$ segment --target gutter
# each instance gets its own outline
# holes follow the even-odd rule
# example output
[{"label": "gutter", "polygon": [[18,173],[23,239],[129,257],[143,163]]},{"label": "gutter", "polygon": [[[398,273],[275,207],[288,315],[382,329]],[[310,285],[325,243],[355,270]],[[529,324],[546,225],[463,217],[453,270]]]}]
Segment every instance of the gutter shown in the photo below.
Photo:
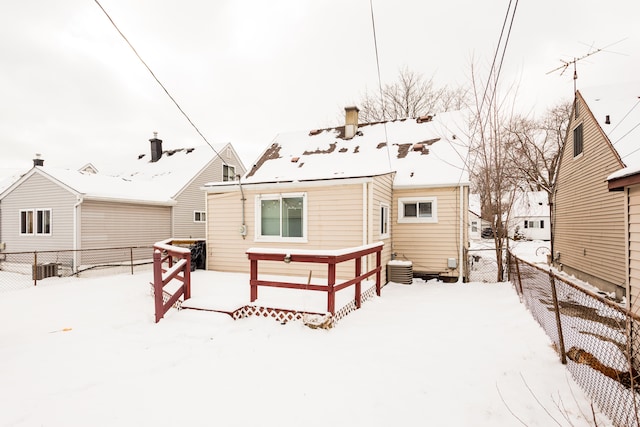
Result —
[{"label": "gutter", "polygon": [[79,220],[78,211],[80,207],[84,200],[83,196],[77,195],[77,201],[73,207],[73,243],[72,247],[74,252],[73,253],[73,269],[77,272],[78,266],[77,251],[78,247],[79,229],[78,230],[79,224]]}]

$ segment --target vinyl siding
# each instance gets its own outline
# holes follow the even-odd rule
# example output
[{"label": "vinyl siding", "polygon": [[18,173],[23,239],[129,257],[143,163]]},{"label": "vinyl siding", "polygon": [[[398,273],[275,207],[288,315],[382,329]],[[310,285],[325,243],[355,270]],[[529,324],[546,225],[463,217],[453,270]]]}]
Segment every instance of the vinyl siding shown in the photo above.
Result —
[{"label": "vinyl siding", "polygon": [[640,315],[640,186],[633,186],[628,189],[628,234],[629,242],[628,255],[629,263],[628,268],[630,295],[629,300],[631,311],[637,315]]},{"label": "vinyl siding", "polygon": [[[2,239],[6,243],[6,252],[35,251],[73,249],[73,207],[76,202],[76,197],[71,192],[38,173],[34,173],[5,197],[1,202],[0,206],[1,212],[0,216],[2,233]],[[51,235],[20,235],[20,211],[27,209],[51,209]]]},{"label": "vinyl siding", "polygon": [[[330,250],[363,245],[363,184],[353,184],[351,185],[331,185],[324,187],[295,188],[289,191],[284,184],[278,191],[280,194],[307,192],[307,243],[277,242],[260,242],[255,240],[255,228],[254,224],[256,196],[260,194],[274,194],[275,190],[260,192],[245,188],[245,220],[248,234],[244,240],[240,234],[240,228],[242,224],[242,203],[240,191],[230,193],[208,194],[208,204],[207,269],[248,273],[250,267],[246,252],[247,248],[258,248],[262,247],[292,249],[325,249]],[[311,269],[313,277],[326,277],[326,266],[300,263],[289,264],[272,262],[259,263],[260,274],[296,275],[306,277]],[[354,262],[340,264],[336,275],[342,278],[352,277],[354,270]],[[364,193],[365,203],[369,195],[368,186]]]},{"label": "vinyl siding", "polygon": [[[466,210],[467,190],[465,186],[464,206],[460,207],[459,186],[447,188],[411,190],[395,190],[393,200],[393,250],[396,254],[396,259],[413,261],[413,272],[438,274],[444,276],[457,277],[459,273],[460,259],[459,253],[460,249],[460,208]],[[437,223],[398,223],[398,198],[418,198],[421,197],[437,197]],[[458,262],[458,269],[450,270],[447,266],[447,258],[455,258]],[[468,239],[468,233],[465,225],[464,242]]]},{"label": "vinyl siding", "polygon": [[[374,178],[373,189],[373,209],[370,210],[373,218],[371,222],[369,242],[373,243],[381,240],[384,244],[381,256],[382,271],[381,274],[381,281],[383,284],[387,282],[386,264],[391,260],[392,248],[392,239],[394,230],[393,215],[393,193],[392,189],[393,177],[392,173]],[[380,209],[382,203],[389,205],[389,236],[383,239],[380,232],[381,221]],[[370,256],[370,265],[374,265],[375,261],[375,256]]]},{"label": "vinyl siding", "polygon": [[203,185],[209,182],[223,181],[223,163],[222,158],[228,165],[234,166],[237,174],[244,174],[245,170],[240,161],[232,150],[223,149],[215,159],[182,190],[176,199],[177,203],[173,211],[173,226],[172,235],[176,238],[205,238],[206,234],[206,223],[198,223],[194,221],[194,211],[206,211],[206,194],[202,189]]},{"label": "vinyl siding", "polygon": [[86,249],[114,247],[141,246],[151,246],[156,242],[170,237],[171,217],[171,208],[164,206],[152,206],[133,204],[101,202],[88,200],[83,202],[81,206],[80,234],[81,248]]},{"label": "vinyl siding", "polygon": [[[622,164],[583,103],[580,107],[581,114],[576,120],[573,114],[561,160],[555,196],[554,233],[554,251],[560,254],[559,265],[563,270],[608,292],[614,291],[621,292],[625,285],[625,197],[623,192],[609,192],[606,179],[609,174],[621,168]],[[573,157],[573,130],[579,123],[583,123],[583,154],[577,157]]]}]

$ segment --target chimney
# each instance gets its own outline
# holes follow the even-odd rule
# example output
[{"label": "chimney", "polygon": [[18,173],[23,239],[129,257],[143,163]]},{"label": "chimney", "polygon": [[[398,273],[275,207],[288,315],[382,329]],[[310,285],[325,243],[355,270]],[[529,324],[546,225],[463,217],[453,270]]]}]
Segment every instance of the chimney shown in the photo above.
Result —
[{"label": "chimney", "polygon": [[44,159],[41,158],[41,154],[36,152],[35,157],[33,160],[33,165],[34,167],[39,166],[43,166],[44,164]]},{"label": "chimney", "polygon": [[358,115],[359,109],[355,106],[349,106],[345,108],[345,136],[344,134],[345,139],[350,139],[354,137],[357,131],[358,127]]},{"label": "chimney", "polygon": [[157,132],[153,132],[154,136],[153,138],[149,140],[151,144],[151,162],[157,162],[162,156],[162,140],[161,140],[157,138]]}]

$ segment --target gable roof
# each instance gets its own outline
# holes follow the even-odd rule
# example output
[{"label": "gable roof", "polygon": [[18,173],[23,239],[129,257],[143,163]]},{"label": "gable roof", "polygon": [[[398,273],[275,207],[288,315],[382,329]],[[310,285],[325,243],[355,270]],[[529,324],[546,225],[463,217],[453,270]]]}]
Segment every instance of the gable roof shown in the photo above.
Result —
[{"label": "gable roof", "polygon": [[416,119],[402,119],[393,121],[359,125],[355,136],[350,139],[344,139],[344,127],[279,134],[243,178],[244,183],[269,183],[369,177],[395,172],[394,187],[418,187],[468,184],[469,176],[466,166],[468,152],[467,133],[462,112],[448,112]]},{"label": "gable roof", "polygon": [[577,91],[587,105],[593,116],[626,167],[614,173],[607,179],[624,176],[640,170],[640,81],[638,82],[610,84],[582,89]]},{"label": "gable roof", "polygon": [[210,146],[201,146],[192,148],[168,149],[163,151],[163,156],[156,162],[149,162],[149,156],[141,155],[136,159],[123,163],[109,173],[95,173],[89,169],[73,170],[40,166],[34,167],[21,177],[0,191],[0,197],[11,191],[22,182],[37,173],[52,181],[80,197],[103,200],[120,201],[132,203],[171,205],[175,204],[175,197],[201,172],[218,157],[217,153],[232,146],[228,143],[214,146],[216,153]]},{"label": "gable roof", "polygon": [[548,198],[548,193],[545,191],[521,191],[516,194],[512,207],[511,216],[513,218],[530,217],[550,217],[550,208]]},{"label": "gable roof", "polygon": [[24,170],[18,169],[6,169],[2,168],[4,169],[0,169],[0,195],[8,188],[13,184],[20,179],[20,177],[24,174]]}]

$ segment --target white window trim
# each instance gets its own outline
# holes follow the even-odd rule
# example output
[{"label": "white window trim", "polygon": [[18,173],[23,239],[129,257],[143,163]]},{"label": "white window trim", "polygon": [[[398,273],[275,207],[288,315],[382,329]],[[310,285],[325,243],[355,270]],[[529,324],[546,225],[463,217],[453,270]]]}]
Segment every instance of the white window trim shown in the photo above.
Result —
[{"label": "white window trim", "polygon": [[[385,239],[390,237],[391,219],[390,220],[391,214],[390,205],[386,203],[380,203],[380,237],[381,239]],[[386,233],[382,233],[381,231],[383,218],[382,211],[385,207],[387,212],[386,223],[386,228],[387,232]]]},{"label": "white window trim", "polygon": [[[196,223],[206,223],[206,212],[204,211],[193,211],[193,222]],[[197,214],[200,214],[200,220],[197,220],[196,217]],[[204,214],[204,221],[202,218]]]},{"label": "white window trim", "polygon": [[[53,234],[51,232],[53,220],[52,209],[50,208],[36,208],[34,209],[20,209],[19,214],[19,228],[20,230],[19,235],[24,236],[50,236]],[[48,212],[49,222],[49,232],[38,233],[38,212]],[[24,233],[22,231],[22,214],[25,212],[31,212],[32,216],[32,226],[33,231]]]},{"label": "white window trim", "polygon": [[[254,240],[258,242],[284,242],[307,243],[308,229],[307,192],[302,192],[300,193],[288,193],[266,194],[257,195],[255,198],[255,206],[254,229],[255,231]],[[303,237],[261,236],[261,200],[273,200],[285,198],[293,198],[295,197],[301,197],[303,200],[303,213],[302,218],[303,222],[302,229]]]},{"label": "white window trim", "polygon": [[[224,164],[222,168],[222,172],[223,174],[222,178],[223,182],[228,182],[235,181],[236,179],[236,169],[235,165],[225,164]],[[231,176],[229,180],[225,181],[225,177],[226,178],[224,171],[226,166],[227,169],[231,169],[233,171],[233,175]]]},{"label": "white window trim", "polygon": [[[437,197],[406,197],[398,199],[398,223],[438,223],[437,212]],[[425,202],[431,202],[432,206],[432,216],[429,218],[424,218],[416,217],[416,218],[404,216],[404,205],[410,203],[423,203]]]}]

